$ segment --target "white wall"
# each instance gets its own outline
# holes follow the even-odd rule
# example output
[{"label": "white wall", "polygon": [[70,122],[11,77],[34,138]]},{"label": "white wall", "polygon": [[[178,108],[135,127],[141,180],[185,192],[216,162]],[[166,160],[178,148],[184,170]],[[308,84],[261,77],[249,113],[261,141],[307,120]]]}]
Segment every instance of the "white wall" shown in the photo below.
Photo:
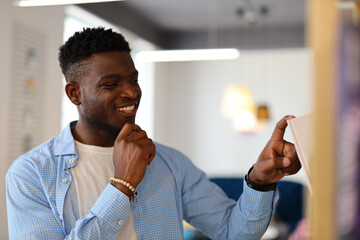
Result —
[{"label": "white wall", "polygon": [[[311,83],[311,53],[306,49],[289,49],[285,50],[251,51],[240,51],[240,58],[236,60],[192,62],[156,63],[155,102],[155,140],[177,148],[191,158],[194,163],[206,172],[210,176],[243,176],[255,161],[268,140],[277,121],[284,116],[290,114],[298,116],[311,112],[311,98],[312,94]],[[223,118],[220,113],[222,94],[226,86],[234,83],[245,84],[251,89],[256,104],[267,103],[270,108],[271,120],[268,127],[260,133],[247,134],[233,132],[230,121]],[[293,180],[305,182],[302,170]],[[291,136],[288,132],[285,137],[291,141]]]},{"label": "white wall", "polygon": [[5,177],[6,171],[11,163],[15,159],[9,159],[8,145],[9,137],[9,117],[12,113],[10,106],[11,101],[15,101],[11,91],[11,76],[17,72],[11,73],[12,67],[12,42],[13,28],[15,23],[41,33],[45,36],[45,43],[44,48],[46,63],[46,69],[44,66],[44,72],[45,86],[41,89],[45,90],[44,97],[46,100],[43,104],[43,123],[42,130],[39,134],[38,139],[34,144],[38,144],[56,135],[60,132],[61,107],[62,77],[57,58],[58,47],[61,45],[62,41],[64,14],[64,8],[60,6],[53,7],[23,8],[12,6],[11,0],[2,0],[0,4],[0,79],[1,83],[0,96],[0,173],[0,239],[8,239],[5,200]]}]

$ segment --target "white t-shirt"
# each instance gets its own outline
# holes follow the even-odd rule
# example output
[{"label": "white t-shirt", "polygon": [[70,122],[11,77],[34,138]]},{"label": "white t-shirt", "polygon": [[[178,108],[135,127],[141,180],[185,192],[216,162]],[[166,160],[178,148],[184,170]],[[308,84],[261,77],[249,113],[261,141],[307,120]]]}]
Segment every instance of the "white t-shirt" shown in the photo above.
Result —
[{"label": "white t-shirt", "polygon": [[[75,140],[75,144],[78,155],[78,161],[76,166],[72,170],[72,175],[76,188],[79,210],[79,216],[82,217],[88,214],[88,212],[92,207],[109,182],[109,178],[114,175],[113,154],[113,147],[102,147],[83,144]],[[138,240],[135,229],[133,212],[130,206],[130,214],[128,219],[118,233],[116,239]]]}]

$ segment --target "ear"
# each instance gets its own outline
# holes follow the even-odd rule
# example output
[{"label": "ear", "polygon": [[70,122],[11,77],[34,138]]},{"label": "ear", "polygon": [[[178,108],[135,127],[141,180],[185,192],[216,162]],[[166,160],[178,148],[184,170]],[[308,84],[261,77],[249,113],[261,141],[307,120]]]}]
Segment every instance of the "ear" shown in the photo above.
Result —
[{"label": "ear", "polygon": [[65,87],[65,91],[68,97],[72,103],[76,105],[80,105],[81,103],[80,85],[80,84],[73,82],[68,82]]}]

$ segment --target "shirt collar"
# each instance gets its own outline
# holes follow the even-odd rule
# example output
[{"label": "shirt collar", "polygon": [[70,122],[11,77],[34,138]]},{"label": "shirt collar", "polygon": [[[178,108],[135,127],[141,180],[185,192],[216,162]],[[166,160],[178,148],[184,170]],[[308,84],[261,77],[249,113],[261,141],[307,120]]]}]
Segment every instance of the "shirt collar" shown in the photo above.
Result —
[{"label": "shirt collar", "polygon": [[54,144],[54,150],[55,156],[64,155],[77,155],[76,149],[73,136],[71,130],[76,126],[77,122],[78,121],[73,121],[65,128],[63,130],[59,136],[55,139]]}]

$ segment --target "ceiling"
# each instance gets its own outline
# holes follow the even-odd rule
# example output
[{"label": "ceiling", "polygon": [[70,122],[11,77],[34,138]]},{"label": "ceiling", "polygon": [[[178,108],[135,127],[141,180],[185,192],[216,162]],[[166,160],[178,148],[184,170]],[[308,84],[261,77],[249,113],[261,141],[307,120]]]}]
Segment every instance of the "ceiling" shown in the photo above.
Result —
[{"label": "ceiling", "polygon": [[161,47],[167,49],[217,47],[265,48],[303,47],[305,37],[306,0],[181,0],[128,0],[126,1],[90,4],[83,4],[79,6],[115,24],[126,28]]},{"label": "ceiling", "polygon": [[[304,20],[304,0],[194,0],[185,0],[181,1],[175,0],[130,0],[125,3],[137,10],[155,24],[165,29],[184,31],[191,30],[206,30],[209,26],[216,25],[220,28],[232,29],[242,27],[247,27],[249,23],[246,18],[246,14],[239,14],[239,9],[257,14],[260,18],[257,22],[258,26],[276,27],[288,25],[295,25],[302,24]],[[269,13],[262,15],[260,9],[267,8]]]}]

